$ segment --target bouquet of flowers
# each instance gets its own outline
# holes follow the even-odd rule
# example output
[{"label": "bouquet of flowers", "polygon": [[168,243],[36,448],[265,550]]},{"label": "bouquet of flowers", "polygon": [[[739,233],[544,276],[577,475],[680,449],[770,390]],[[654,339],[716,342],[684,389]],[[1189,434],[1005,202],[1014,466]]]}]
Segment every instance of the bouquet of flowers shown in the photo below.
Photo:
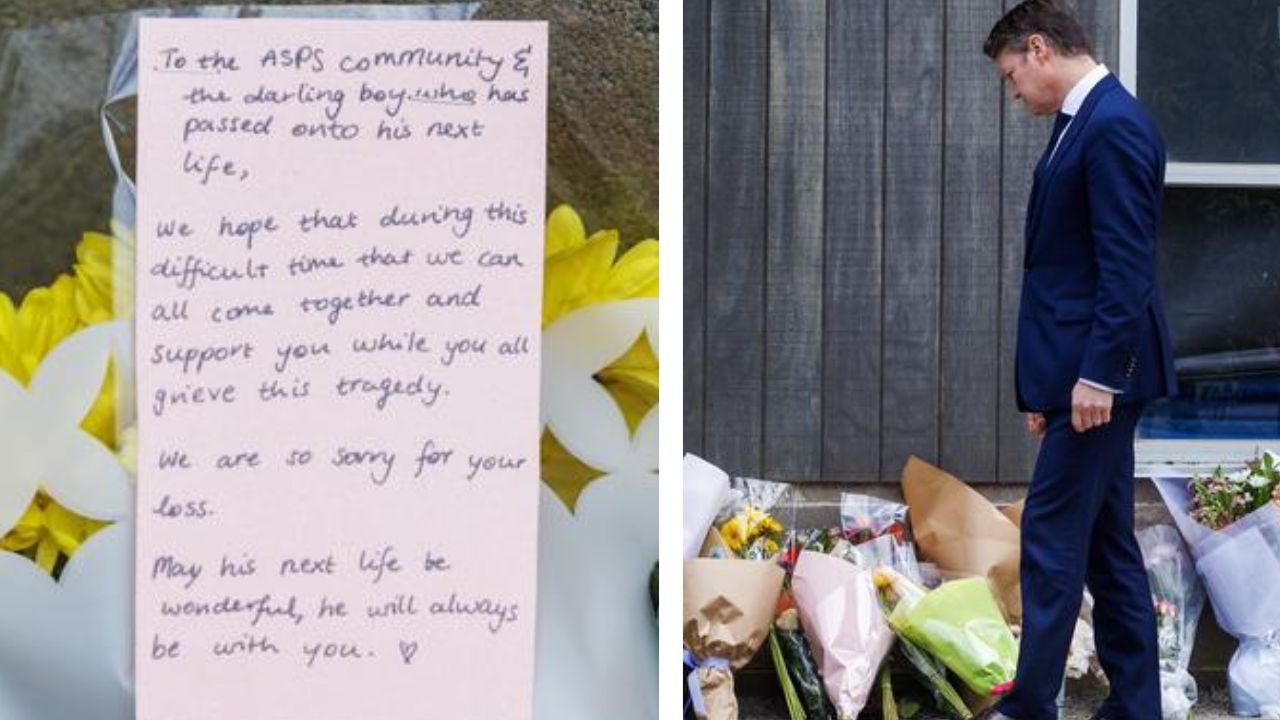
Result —
[{"label": "bouquet of flowers", "polygon": [[[1220,470],[1207,477],[1183,478],[1171,477],[1155,478],[1156,484],[1188,546],[1220,626],[1241,641],[1227,671],[1234,714],[1280,717],[1280,607],[1256,599],[1280,595],[1280,503],[1270,501],[1276,487],[1277,455],[1267,452],[1238,472],[1224,473]],[[1239,592],[1247,586],[1249,593]]]},{"label": "bouquet of flowers", "polygon": [[914,545],[911,541],[908,528],[908,507],[903,504],[864,495],[846,493],[841,496],[841,536],[855,546],[865,568],[887,565],[896,569],[916,581],[920,581],[920,571]]},{"label": "bouquet of flowers", "polygon": [[737,557],[750,560],[767,560],[775,558],[782,549],[785,541],[785,530],[794,519],[794,507],[790,484],[747,478],[733,478],[730,482],[729,500],[717,517],[716,526],[730,552]]},{"label": "bouquet of flowers", "polygon": [[845,537],[855,544],[860,544],[886,535],[890,536],[900,544],[906,544],[908,540],[907,520],[909,508],[905,505],[861,494],[843,493],[841,497],[841,528]]},{"label": "bouquet of flowers", "polygon": [[793,720],[834,720],[835,712],[823,689],[822,679],[808,642],[801,627],[798,611],[789,592],[784,591],[779,604],[780,611],[771,632],[770,643],[774,663],[779,675]]},{"label": "bouquet of flowers", "polygon": [[1192,519],[1212,530],[1220,530],[1271,502],[1280,503],[1280,463],[1275,455],[1267,450],[1258,460],[1248,463],[1243,469],[1227,474],[1219,466],[1211,476],[1197,476],[1189,483],[1192,496],[1188,511]]},{"label": "bouquet of flowers", "polygon": [[684,638],[686,663],[691,669],[688,682],[695,716],[712,720],[736,720],[738,712],[732,672],[748,663],[769,637],[786,573],[779,563],[785,539],[786,526],[774,513],[793,512],[790,485],[756,479],[732,478],[728,498],[709,534],[711,541],[705,544],[711,556],[684,561]]},{"label": "bouquet of flowers", "polygon": [[811,642],[827,692],[840,720],[854,720],[865,706],[876,679],[876,673],[892,646],[894,636],[878,607],[870,569],[831,555],[806,550],[800,553],[792,579],[792,590],[805,633]]},{"label": "bouquet of flowers", "polygon": [[1194,679],[1187,670],[1199,617],[1204,601],[1204,591],[1191,560],[1175,528],[1167,525],[1157,525],[1142,530],[1137,533],[1149,579],[1156,613],[1161,690],[1162,720],[1186,720],[1197,700],[1197,687]]},{"label": "bouquet of flowers", "polygon": [[695,715],[701,720],[736,720],[738,713],[732,672],[745,666],[767,640],[784,578],[784,571],[777,563],[737,559],[696,558],[684,562],[683,620],[682,624],[686,663],[691,669],[688,682]]},{"label": "bouquet of flowers", "polygon": [[933,563],[945,574],[986,577],[990,582],[1008,621],[1013,624],[1021,623],[1021,598],[1019,577],[1020,537],[1018,525],[980,493],[950,474],[916,457],[910,457],[902,471],[902,491],[910,510],[910,523],[921,558]]},{"label": "bouquet of flowers", "polygon": [[1000,695],[1011,689],[1016,666],[1018,646],[1002,615],[986,578],[967,578],[946,582],[934,590],[927,590],[892,568],[880,567],[874,571],[874,581],[889,624],[898,634],[913,642],[940,660],[966,685],[981,697]]}]

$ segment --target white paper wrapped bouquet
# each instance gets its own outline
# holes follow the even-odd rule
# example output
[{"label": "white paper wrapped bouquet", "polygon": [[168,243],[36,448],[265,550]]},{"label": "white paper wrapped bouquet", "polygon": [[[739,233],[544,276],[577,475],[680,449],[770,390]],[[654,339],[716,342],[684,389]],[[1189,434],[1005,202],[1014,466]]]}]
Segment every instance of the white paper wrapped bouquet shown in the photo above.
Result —
[{"label": "white paper wrapped bouquet", "polygon": [[1229,472],[1219,468],[1206,476],[1156,478],[1156,484],[1172,514],[1195,563],[1220,627],[1241,641],[1228,667],[1228,679],[1234,714],[1280,719],[1280,605],[1258,599],[1280,597],[1280,456],[1268,450],[1238,469]]}]

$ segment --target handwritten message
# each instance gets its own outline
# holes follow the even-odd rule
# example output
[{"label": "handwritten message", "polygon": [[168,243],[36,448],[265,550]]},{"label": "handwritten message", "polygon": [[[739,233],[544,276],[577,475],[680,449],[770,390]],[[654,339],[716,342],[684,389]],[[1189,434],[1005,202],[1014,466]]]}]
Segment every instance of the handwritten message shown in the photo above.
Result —
[{"label": "handwritten message", "polygon": [[546,29],[543,23],[143,19],[139,61],[137,320],[139,455],[136,639],[139,720],[321,720],[530,717],[532,687],[538,474],[539,347],[545,155]]}]

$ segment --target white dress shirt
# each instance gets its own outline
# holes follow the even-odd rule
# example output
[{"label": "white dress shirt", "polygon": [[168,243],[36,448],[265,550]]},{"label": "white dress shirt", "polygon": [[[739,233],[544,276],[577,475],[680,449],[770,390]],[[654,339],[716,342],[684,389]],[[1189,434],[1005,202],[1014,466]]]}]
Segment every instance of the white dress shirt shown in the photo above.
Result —
[{"label": "white dress shirt", "polygon": [[[1064,100],[1060,112],[1074,117],[1079,111],[1089,93],[1109,72],[1104,64],[1099,64],[1088,73],[1069,91]],[[1058,138],[1048,160],[1051,161],[1063,139],[1069,130],[1073,119],[1067,123]]]}]

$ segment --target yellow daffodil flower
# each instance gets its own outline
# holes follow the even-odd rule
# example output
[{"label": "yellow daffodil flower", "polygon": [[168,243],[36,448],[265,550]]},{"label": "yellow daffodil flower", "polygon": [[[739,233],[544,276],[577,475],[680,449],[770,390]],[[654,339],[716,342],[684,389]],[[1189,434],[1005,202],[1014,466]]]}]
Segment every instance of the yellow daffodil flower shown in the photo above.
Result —
[{"label": "yellow daffodil flower", "polygon": [[[546,227],[543,317],[544,328],[563,315],[591,305],[628,299],[658,296],[658,241],[651,239],[642,240],[618,257],[620,238],[617,230],[600,230],[589,236],[579,214],[569,205],[560,205],[549,214]],[[632,432],[658,400],[658,361],[646,337],[642,335],[630,349],[596,376],[617,402]],[[574,508],[580,492],[602,473],[571,456],[548,430],[542,438],[542,477],[568,507]]]},{"label": "yellow daffodil flower", "polygon": [[[0,369],[26,386],[47,354],[68,335],[87,326],[113,318],[112,237],[93,232],[85,233],[76,249],[76,261],[71,274],[63,274],[48,286],[31,289],[16,308],[9,296],[0,291]],[[85,518],[65,508],[43,492],[39,492],[17,525],[0,538],[0,549],[32,553],[37,564],[52,574],[61,556],[70,556],[90,536],[107,523]],[[111,448],[116,445],[114,370],[108,373],[96,400],[80,425]]]}]

